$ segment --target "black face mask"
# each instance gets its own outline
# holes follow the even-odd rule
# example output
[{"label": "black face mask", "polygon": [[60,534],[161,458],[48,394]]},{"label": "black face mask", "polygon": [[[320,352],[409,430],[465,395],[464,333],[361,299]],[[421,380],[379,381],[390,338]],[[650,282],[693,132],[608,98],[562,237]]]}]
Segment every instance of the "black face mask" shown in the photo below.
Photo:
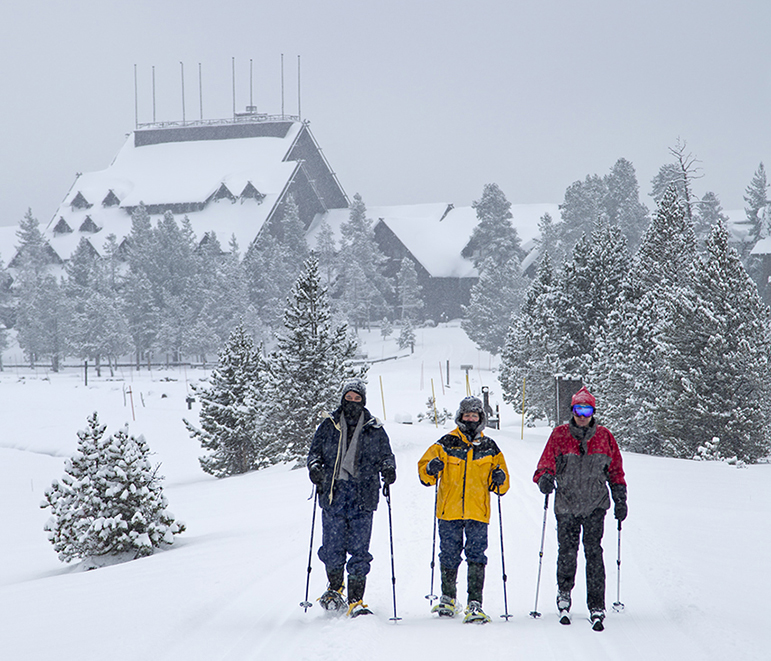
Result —
[{"label": "black face mask", "polygon": [[347,422],[350,424],[356,424],[364,409],[364,402],[356,402],[344,399],[342,403],[342,410]]},{"label": "black face mask", "polygon": [[464,428],[467,435],[472,437],[475,436],[476,432],[480,425],[482,421],[462,421],[463,428]]}]

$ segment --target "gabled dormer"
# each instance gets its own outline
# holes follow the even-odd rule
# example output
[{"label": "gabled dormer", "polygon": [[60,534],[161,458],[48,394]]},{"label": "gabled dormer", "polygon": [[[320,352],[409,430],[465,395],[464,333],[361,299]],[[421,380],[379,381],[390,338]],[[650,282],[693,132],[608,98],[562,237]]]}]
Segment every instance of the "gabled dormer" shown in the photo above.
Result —
[{"label": "gabled dormer", "polygon": [[89,214],[83,222],[79,228],[79,232],[95,233],[99,232],[101,228],[98,227],[93,220]]},{"label": "gabled dormer", "polygon": [[241,193],[240,198],[242,203],[248,199],[253,199],[259,203],[261,203],[265,197],[265,195],[258,191],[254,185],[249,180]]},{"label": "gabled dormer", "polygon": [[80,191],[79,191],[73,199],[70,204],[72,209],[87,209],[92,207],[93,205],[89,203]]},{"label": "gabled dormer", "polygon": [[113,191],[114,190],[110,189],[105,197],[102,201],[102,206],[106,208],[120,205],[120,201]]},{"label": "gabled dormer", "polygon": [[223,199],[227,199],[235,204],[236,198],[223,182],[218,189],[212,196],[211,200],[218,201]]},{"label": "gabled dormer", "polygon": [[53,228],[53,232],[55,235],[59,234],[63,234],[72,233],[73,230],[61,215],[57,223]]}]

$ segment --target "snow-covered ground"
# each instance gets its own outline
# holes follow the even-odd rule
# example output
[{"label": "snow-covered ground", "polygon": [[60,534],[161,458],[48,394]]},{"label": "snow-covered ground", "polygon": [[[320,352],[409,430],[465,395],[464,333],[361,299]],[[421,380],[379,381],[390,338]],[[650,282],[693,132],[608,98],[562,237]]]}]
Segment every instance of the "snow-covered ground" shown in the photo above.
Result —
[{"label": "snow-covered ground", "polygon": [[[764,625],[771,586],[767,566],[771,527],[771,464],[739,468],[723,465],[624,454],[631,510],[622,534],[621,615],[610,611],[603,634],[592,632],[586,618],[581,562],[574,600],[574,625],[559,626],[554,608],[556,539],[553,512],[549,509],[539,604],[543,618],[532,620],[544,499],[530,479],[550,429],[521,429],[518,415],[503,404],[503,430],[489,432],[502,448],[512,474],[512,490],[502,499],[509,620],[504,620],[498,511],[491,523],[485,607],[494,622],[482,627],[435,619],[429,613],[433,491],[419,485],[416,460],[443,431],[416,420],[434,386],[439,406],[454,411],[467,386],[461,364],[474,365],[468,376],[474,393],[487,384],[501,404],[494,359],[476,350],[456,324],[418,331],[415,354],[371,366],[368,408],[384,419],[397,459],[398,479],[391,493],[399,623],[388,621],[393,614],[388,515],[384,501],[375,516],[372,550],[375,557],[365,599],[376,615],[351,620],[326,616],[317,605],[305,612],[298,605],[304,598],[312,509],[307,472],[281,467],[220,481],[201,473],[197,460],[201,450],[189,437],[180,419],[197,416],[197,402],[189,412],[185,401],[188,385],[205,375],[199,371],[122,372],[112,379],[90,373],[87,388],[79,371],[50,374],[13,369],[0,372],[0,626],[4,659],[112,660],[147,658],[169,660],[495,658],[518,659],[743,660],[771,658],[771,631]],[[189,527],[171,549],[137,561],[86,572],[59,562],[42,529],[48,512],[39,508],[44,489],[63,473],[64,458],[76,448],[76,434],[94,409],[111,432],[128,421],[132,433],[144,433],[162,468],[171,511]],[[611,516],[607,517],[605,542],[608,607],[616,600],[617,528]],[[404,353],[374,330],[361,336],[371,360]],[[313,601],[324,590],[324,570],[314,553],[320,540],[320,520],[317,516],[310,595]],[[465,570],[461,569],[459,594],[464,594]],[[416,425],[395,423],[409,415]],[[443,371],[450,360],[450,387]]]}]

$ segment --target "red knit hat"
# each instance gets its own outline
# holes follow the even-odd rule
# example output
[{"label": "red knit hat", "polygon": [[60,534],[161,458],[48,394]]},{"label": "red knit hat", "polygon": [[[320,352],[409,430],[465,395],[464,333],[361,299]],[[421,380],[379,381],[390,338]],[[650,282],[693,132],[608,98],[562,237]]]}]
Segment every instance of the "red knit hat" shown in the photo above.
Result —
[{"label": "red knit hat", "polygon": [[573,395],[571,402],[571,406],[579,404],[589,405],[596,408],[596,402],[595,398],[584,385],[578,392]]}]

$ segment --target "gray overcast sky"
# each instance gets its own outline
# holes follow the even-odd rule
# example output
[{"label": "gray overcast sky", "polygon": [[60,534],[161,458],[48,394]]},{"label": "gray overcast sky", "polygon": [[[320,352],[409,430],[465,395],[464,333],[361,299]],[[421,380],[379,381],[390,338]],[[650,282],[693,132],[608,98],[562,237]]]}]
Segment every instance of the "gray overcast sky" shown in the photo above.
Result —
[{"label": "gray overcast sky", "polygon": [[377,3],[358,0],[207,1],[197,0],[5,0],[0,8],[3,37],[0,43],[0,225],[17,224],[29,206],[45,226],[77,173],[106,168],[135,124],[133,65],[139,68],[139,122],[152,121],[151,66],[156,70],[156,119],[182,119],[180,62],[184,62],[186,119],[199,118],[198,63],[202,64],[204,118],[230,117],[232,110],[231,57],[236,57],[238,110],[249,104],[249,59],[254,60],[254,101],[261,112],[280,113],[280,54],[285,54],[285,112],[297,112],[297,55],[302,61],[302,112],[349,195],[359,191],[369,206],[444,201],[466,206],[480,197],[484,183],[497,182],[512,203],[561,202],[567,185],[590,174],[605,174],[620,156],[636,166],[642,200],[651,208],[650,181],[679,136],[704,168],[695,192],[716,191],[725,209],[742,208],[744,191],[760,161],[771,159],[771,2],[767,0],[385,0]]}]

